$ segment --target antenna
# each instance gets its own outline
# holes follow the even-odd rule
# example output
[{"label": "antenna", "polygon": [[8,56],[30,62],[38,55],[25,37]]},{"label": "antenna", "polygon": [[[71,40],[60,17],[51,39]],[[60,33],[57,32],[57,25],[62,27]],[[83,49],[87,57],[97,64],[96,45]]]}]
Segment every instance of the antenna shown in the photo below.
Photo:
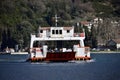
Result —
[{"label": "antenna", "polygon": [[58,26],[57,21],[58,23],[58,18],[61,18],[57,16],[57,13],[55,16],[55,26],[57,27]]}]

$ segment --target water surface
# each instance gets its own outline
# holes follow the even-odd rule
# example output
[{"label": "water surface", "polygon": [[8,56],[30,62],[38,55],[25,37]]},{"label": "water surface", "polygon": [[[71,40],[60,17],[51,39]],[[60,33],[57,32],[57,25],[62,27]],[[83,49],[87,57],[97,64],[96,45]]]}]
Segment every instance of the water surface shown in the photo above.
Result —
[{"label": "water surface", "polygon": [[92,60],[88,61],[74,61],[70,62],[48,63],[44,62],[40,63],[35,63],[25,62],[25,61],[28,56],[29,55],[0,55],[0,79],[3,80],[120,80],[120,54],[118,53],[115,53],[111,54],[91,54]]}]

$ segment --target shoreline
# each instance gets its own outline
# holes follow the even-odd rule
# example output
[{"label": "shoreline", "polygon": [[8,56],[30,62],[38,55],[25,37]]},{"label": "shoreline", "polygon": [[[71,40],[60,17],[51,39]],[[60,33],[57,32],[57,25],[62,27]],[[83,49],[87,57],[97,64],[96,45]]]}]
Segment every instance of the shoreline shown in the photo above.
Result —
[{"label": "shoreline", "polygon": [[107,54],[105,53],[109,54],[107,53],[111,54],[116,53],[120,53],[120,51],[98,51],[94,52],[96,51],[92,51],[89,53],[96,53],[94,54],[100,53],[98,54],[102,53],[100,54]]}]

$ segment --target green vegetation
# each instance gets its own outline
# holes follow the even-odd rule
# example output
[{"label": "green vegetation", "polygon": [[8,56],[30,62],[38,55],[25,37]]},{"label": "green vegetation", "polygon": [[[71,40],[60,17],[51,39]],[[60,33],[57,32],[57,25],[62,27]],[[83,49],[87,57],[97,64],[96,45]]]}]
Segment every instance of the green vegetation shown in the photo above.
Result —
[{"label": "green vegetation", "polygon": [[[59,25],[60,25],[70,26],[82,20],[92,20],[95,16],[100,17],[105,17],[103,18],[110,17],[119,17],[120,11],[120,6],[119,8],[120,2],[119,0],[0,0],[0,41],[1,49],[3,49],[7,47],[7,46],[10,47],[14,48],[16,44],[21,45],[23,45],[20,47],[24,47],[24,48],[29,46],[30,37],[30,33],[34,33],[36,32],[39,25],[42,26],[50,26],[54,25],[54,21],[52,17],[56,14],[58,14],[60,17]],[[87,38],[88,40],[90,35],[88,32],[87,34]]]}]

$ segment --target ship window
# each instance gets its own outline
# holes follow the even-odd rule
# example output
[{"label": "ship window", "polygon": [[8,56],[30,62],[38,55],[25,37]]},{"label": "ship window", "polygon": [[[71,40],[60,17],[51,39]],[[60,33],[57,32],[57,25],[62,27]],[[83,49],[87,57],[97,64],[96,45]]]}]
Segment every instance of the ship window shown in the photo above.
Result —
[{"label": "ship window", "polygon": [[55,34],[55,32],[56,31],[52,30],[52,34]]},{"label": "ship window", "polygon": [[60,34],[62,34],[62,30],[60,30]]},{"label": "ship window", "polygon": [[56,34],[58,34],[58,30],[56,30]]},{"label": "ship window", "polygon": [[70,30],[67,30],[67,33],[70,33]]},{"label": "ship window", "polygon": [[40,30],[40,33],[43,33],[43,30]]}]

